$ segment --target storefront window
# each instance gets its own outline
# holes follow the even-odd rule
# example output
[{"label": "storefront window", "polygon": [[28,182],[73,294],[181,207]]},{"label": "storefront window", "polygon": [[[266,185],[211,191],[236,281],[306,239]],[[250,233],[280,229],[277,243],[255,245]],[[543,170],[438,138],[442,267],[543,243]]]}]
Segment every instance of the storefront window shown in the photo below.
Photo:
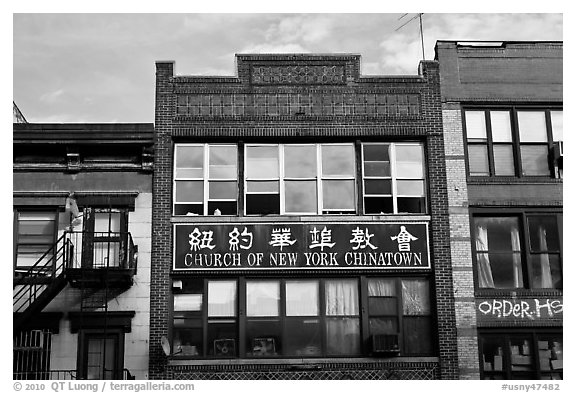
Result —
[{"label": "storefront window", "polygon": [[[426,279],[388,279],[370,278],[366,280],[367,284],[364,290],[361,277],[341,279],[266,279],[212,280],[205,279],[183,280],[182,290],[175,290],[174,301],[173,347],[175,356],[186,357],[294,357],[369,356],[373,351],[363,348],[372,335],[385,334],[405,337],[397,345],[397,351],[407,355],[432,355],[429,288]],[[368,314],[361,315],[362,291],[367,291],[368,305]],[[362,327],[366,322],[369,327],[369,335],[363,338]],[[207,296],[203,296],[203,288],[207,289]],[[207,309],[205,318],[202,312]]]},{"label": "storefront window", "polygon": [[483,333],[479,335],[481,356],[482,379],[541,379],[545,380],[556,379],[562,379],[563,365],[563,348],[561,335],[538,333]]}]

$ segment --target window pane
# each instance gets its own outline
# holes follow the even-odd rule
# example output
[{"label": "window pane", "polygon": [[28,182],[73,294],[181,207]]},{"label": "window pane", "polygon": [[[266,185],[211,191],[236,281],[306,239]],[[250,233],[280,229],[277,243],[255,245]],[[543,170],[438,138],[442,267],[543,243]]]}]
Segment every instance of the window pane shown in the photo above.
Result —
[{"label": "window pane", "polygon": [[247,192],[272,193],[279,193],[279,181],[249,181],[245,184],[247,184]]},{"label": "window pane", "polygon": [[55,213],[53,212],[19,212],[18,215],[18,220],[21,221],[54,221],[55,219]]},{"label": "window pane", "polygon": [[383,161],[387,162],[390,161],[389,156],[389,144],[363,144],[363,157],[364,161]]},{"label": "window pane", "polygon": [[327,355],[357,355],[361,354],[360,337],[360,324],[358,318],[328,318],[326,321],[326,333]]},{"label": "window pane", "polygon": [[364,197],[364,208],[365,214],[376,214],[393,213],[393,202],[391,197]]},{"label": "window pane", "polygon": [[202,307],[202,294],[174,294],[174,312],[181,311],[201,311]]},{"label": "window pane", "polygon": [[517,371],[531,371],[534,369],[533,356],[533,350],[531,340],[527,337],[516,337],[512,336],[510,339],[510,350],[511,358],[510,360],[512,372]]},{"label": "window pane", "polygon": [[552,126],[553,141],[563,141],[563,111],[550,111],[551,120]]},{"label": "window pane", "polygon": [[468,140],[472,139],[481,140],[486,140],[486,130],[485,115],[484,111],[465,111],[466,131]]},{"label": "window pane", "polygon": [[506,111],[490,111],[491,124],[492,132],[492,136],[493,142],[512,142],[511,126],[510,117],[510,112]]},{"label": "window pane", "polygon": [[356,171],[355,166],[355,156],[354,145],[351,144],[347,145],[321,145],[322,161],[322,176],[347,176],[354,177]]},{"label": "window pane", "polygon": [[[396,164],[417,164],[421,168],[424,161],[424,153],[421,145],[396,145]],[[398,176],[403,176],[405,175],[398,174]]]},{"label": "window pane", "polygon": [[428,281],[422,280],[402,280],[402,288],[403,310],[404,315],[430,315],[430,298],[429,285]]},{"label": "window pane", "polygon": [[236,146],[231,146],[209,145],[209,177],[212,179],[236,179],[237,175],[237,150]]},{"label": "window pane", "polygon": [[316,159],[316,145],[293,145],[295,146],[285,145],[284,148],[284,174],[286,178],[312,178],[316,177],[317,168]]},{"label": "window pane", "polygon": [[177,181],[175,184],[175,202],[195,202],[202,203],[204,196],[204,185],[202,181]]},{"label": "window pane", "polygon": [[550,171],[548,163],[548,147],[545,145],[521,145],[522,170],[524,175],[543,176],[550,176]]},{"label": "window pane", "polygon": [[287,213],[317,213],[317,190],[315,181],[285,181],[285,209]]},{"label": "window pane", "polygon": [[416,196],[420,196],[424,195],[424,181],[404,180],[397,180],[397,194],[400,195]]},{"label": "window pane", "polygon": [[359,301],[357,280],[353,279],[349,280],[325,280],[325,287],[326,315],[358,315]]},{"label": "window pane", "polygon": [[320,324],[318,319],[310,318],[287,318],[285,324],[285,332],[284,353],[289,356],[300,356],[304,357],[321,355],[321,341]]},{"label": "window pane", "polygon": [[483,360],[483,367],[484,371],[500,371],[500,372],[504,371],[504,356],[505,346],[503,337],[499,336],[485,336],[481,338],[481,348]]},{"label": "window pane", "polygon": [[203,351],[202,340],[202,327],[200,319],[187,319],[181,318],[175,315],[174,319],[173,340],[173,354],[179,356],[201,356]]},{"label": "window pane", "polygon": [[276,356],[282,353],[281,342],[282,331],[280,321],[277,319],[258,319],[254,320],[248,320],[246,323],[246,351],[248,356],[257,356],[261,357],[272,356]]},{"label": "window pane", "polygon": [[368,279],[368,296],[396,296],[395,280],[391,279]]},{"label": "window pane", "polygon": [[94,218],[94,232],[120,232],[120,212],[111,212],[109,213],[95,213]]},{"label": "window pane", "polygon": [[412,197],[397,197],[397,205],[398,213],[425,213],[426,209],[425,198],[423,197],[418,198]]},{"label": "window pane", "polygon": [[540,369],[545,371],[563,369],[563,342],[562,337],[539,337],[538,342],[538,350]]},{"label": "window pane", "polygon": [[531,251],[539,252],[542,251],[560,251],[557,221],[555,216],[532,216],[528,218],[530,238],[530,247]]},{"label": "window pane", "polygon": [[232,357],[236,356],[237,346],[237,325],[234,320],[229,321],[208,321],[208,355],[213,356]]},{"label": "window pane", "polygon": [[469,170],[471,176],[489,176],[489,168],[487,146],[485,145],[472,145],[468,144],[468,152]]},{"label": "window pane", "polygon": [[325,180],[322,182],[323,188],[323,209],[355,209],[355,184],[354,180]]},{"label": "window pane", "polygon": [[52,237],[54,230],[55,221],[20,221],[19,224],[18,231],[20,235],[37,236],[43,236],[41,235]]},{"label": "window pane", "polygon": [[405,317],[403,321],[404,343],[404,353],[408,355],[428,355],[433,353],[431,321],[429,317]]},{"label": "window pane", "polygon": [[209,184],[209,199],[236,199],[237,191],[236,182],[210,181]]},{"label": "window pane", "polygon": [[199,178],[203,177],[204,147],[200,145],[198,146],[176,145],[176,149],[175,153],[176,159],[176,178],[193,178],[191,177]]},{"label": "window pane", "polygon": [[398,333],[398,325],[397,318],[370,318],[369,320],[370,334],[373,335],[390,334],[394,334]]},{"label": "window pane", "polygon": [[520,142],[546,142],[548,141],[546,129],[545,111],[520,111],[518,114],[518,125],[520,137]]},{"label": "window pane", "polygon": [[247,310],[246,312],[248,317],[261,316],[279,316],[280,287],[278,281],[264,281],[260,282],[246,282],[246,304]]},{"label": "window pane", "polygon": [[370,180],[366,179],[365,182],[365,194],[374,195],[391,195],[391,180]]},{"label": "window pane", "polygon": [[278,150],[278,146],[246,146],[246,177],[251,179],[253,178],[258,179],[275,178],[279,178]]},{"label": "window pane", "polygon": [[411,163],[413,162],[397,162],[396,169],[396,176],[400,178],[424,178],[423,171],[423,167],[421,162]]},{"label": "window pane", "polygon": [[368,311],[371,316],[394,315],[398,314],[397,304],[397,300],[395,297],[391,298],[381,297],[370,297],[368,300]]},{"label": "window pane", "polygon": [[530,261],[532,269],[532,288],[549,288],[562,289],[563,284],[562,279],[562,273],[560,259],[559,255],[553,254],[542,253],[540,254],[534,254],[530,255]]},{"label": "window pane", "polygon": [[279,194],[246,194],[246,214],[251,215],[256,215],[279,214],[280,212],[280,198]]},{"label": "window pane", "polygon": [[237,215],[237,201],[208,201],[208,215]]},{"label": "window pane", "polygon": [[318,281],[286,281],[286,316],[313,316],[318,315],[319,307],[319,302],[318,298],[319,292],[319,285]]},{"label": "window pane", "polygon": [[208,316],[213,317],[221,317],[236,316],[236,281],[208,281]]},{"label": "window pane", "polygon": [[495,174],[503,176],[515,176],[514,166],[514,162],[512,145],[494,145],[493,148],[494,154],[494,158]]},{"label": "window pane", "polygon": [[386,161],[373,161],[369,162],[364,162],[364,177],[391,177],[390,167],[390,163]]}]

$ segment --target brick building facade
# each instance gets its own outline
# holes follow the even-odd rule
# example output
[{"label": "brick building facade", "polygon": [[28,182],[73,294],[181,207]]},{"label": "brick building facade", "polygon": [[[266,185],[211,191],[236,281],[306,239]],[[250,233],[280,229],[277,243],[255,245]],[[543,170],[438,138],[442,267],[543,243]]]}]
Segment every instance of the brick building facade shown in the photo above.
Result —
[{"label": "brick building facade", "polygon": [[439,41],[436,46],[436,59],[440,64],[445,153],[447,173],[451,247],[458,343],[458,355],[461,378],[502,379],[562,379],[562,336],[563,295],[562,276],[562,127],[562,50],[562,42],[469,42]]},{"label": "brick building facade", "polygon": [[361,76],[359,55],[236,55],[237,75],[232,77],[175,76],[173,62],[157,62],[156,85],[155,158],[153,188],[152,253],[150,341],[150,378],[185,379],[455,379],[459,377],[453,292],[445,166],[438,62],[421,61],[417,76]]}]

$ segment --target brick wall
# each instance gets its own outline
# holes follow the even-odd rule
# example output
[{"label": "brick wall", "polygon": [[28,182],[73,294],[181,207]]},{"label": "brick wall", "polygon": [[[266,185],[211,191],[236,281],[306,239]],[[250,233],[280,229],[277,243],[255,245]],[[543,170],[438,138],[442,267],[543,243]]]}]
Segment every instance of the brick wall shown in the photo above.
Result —
[{"label": "brick wall", "polygon": [[[431,211],[431,258],[434,264],[433,278],[438,326],[440,377],[444,379],[458,379],[458,353],[455,345],[456,337],[448,211],[438,64],[430,61],[421,63],[419,76],[403,77],[360,77],[358,56],[277,55],[242,55],[237,58],[238,78],[174,76],[172,62],[157,63],[156,101],[156,142],[154,174],[153,231],[151,297],[150,378],[167,378],[166,359],[160,346],[160,336],[168,335],[170,286],[170,269],[172,264],[171,213],[172,169],[172,139],[191,141],[240,140],[277,141],[279,137],[301,141],[307,138],[337,140],[393,140],[410,138],[426,142],[426,149]],[[327,67],[340,66],[333,78],[323,79]],[[271,71],[262,71],[269,66]]]}]

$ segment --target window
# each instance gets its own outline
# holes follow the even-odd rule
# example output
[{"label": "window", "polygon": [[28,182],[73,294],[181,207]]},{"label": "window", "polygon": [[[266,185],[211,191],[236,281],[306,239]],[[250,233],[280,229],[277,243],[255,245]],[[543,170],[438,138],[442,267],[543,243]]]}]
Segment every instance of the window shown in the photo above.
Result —
[{"label": "window", "polygon": [[78,365],[79,379],[98,380],[117,380],[122,379],[123,375],[124,359],[124,333],[116,329],[110,329],[106,332],[92,329],[85,329],[80,332],[79,337],[79,354]]},{"label": "window", "polygon": [[512,216],[473,216],[474,236],[478,288],[547,288],[562,289],[562,264],[560,226],[561,215],[557,214],[524,214]]},{"label": "window", "polygon": [[174,215],[237,215],[237,145],[199,144],[177,144],[175,148],[174,183]]},{"label": "window", "polygon": [[531,332],[523,333],[500,333],[480,333],[479,337],[482,375],[483,379],[497,380],[504,379],[530,379],[553,380],[562,379],[563,367],[563,342],[561,333],[535,333]]},{"label": "window", "polygon": [[426,209],[424,170],[424,155],[422,143],[364,143],[362,147],[362,164],[364,207],[364,214],[407,213],[425,213]]},{"label": "window", "polygon": [[52,337],[52,333],[49,329],[28,330],[15,333],[13,337],[13,380],[45,380],[50,379],[50,365]]},{"label": "window", "polygon": [[[416,142],[393,143],[366,143],[357,145],[353,143],[287,144],[246,144],[240,152],[236,145],[196,144],[176,144],[175,148],[173,193],[174,197],[173,214],[177,216],[236,215],[256,216],[271,215],[325,215],[358,214],[359,200],[363,202],[363,214],[426,214],[426,185],[423,144]],[[362,157],[360,164],[355,157]],[[239,188],[244,190],[239,196]]]},{"label": "window", "polygon": [[[431,341],[431,318],[428,281],[423,279],[387,279],[356,277],[350,277],[343,279],[316,279],[242,278],[238,280],[182,279],[182,290],[176,289],[174,294],[172,339],[174,355],[182,357],[230,357],[235,358],[298,357],[313,357],[364,356],[372,354],[372,350],[365,345],[372,335],[381,334],[401,335],[400,349],[402,354],[429,355],[433,353]],[[363,294],[368,300],[368,313],[361,314]],[[363,332],[363,325],[370,327]]]},{"label": "window", "polygon": [[550,152],[554,142],[563,142],[563,127],[562,110],[536,110],[520,108],[503,109],[493,109],[495,110],[475,109],[466,110],[464,114],[467,139],[469,176],[551,176],[550,158]]},{"label": "window", "polygon": [[356,198],[355,193],[355,153],[353,144],[293,144],[289,145],[246,145],[245,183],[246,215],[284,214],[290,215],[355,213]]},{"label": "window", "polygon": [[45,266],[50,260],[54,251],[56,251],[51,249],[56,241],[57,223],[57,213],[54,211],[18,211],[16,214],[16,256],[15,267],[17,271],[23,271],[27,270],[36,264],[40,259],[44,260],[39,265]]},{"label": "window", "polygon": [[83,232],[70,234],[75,242],[82,245],[81,249],[74,250],[77,254],[76,260],[81,262],[83,267],[95,268],[96,267],[126,267],[129,238],[127,230],[128,226],[128,211],[124,209],[117,209],[113,208],[105,209],[87,207],[83,209]]}]

